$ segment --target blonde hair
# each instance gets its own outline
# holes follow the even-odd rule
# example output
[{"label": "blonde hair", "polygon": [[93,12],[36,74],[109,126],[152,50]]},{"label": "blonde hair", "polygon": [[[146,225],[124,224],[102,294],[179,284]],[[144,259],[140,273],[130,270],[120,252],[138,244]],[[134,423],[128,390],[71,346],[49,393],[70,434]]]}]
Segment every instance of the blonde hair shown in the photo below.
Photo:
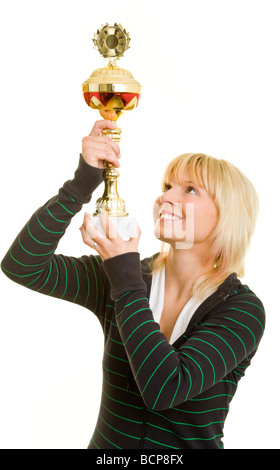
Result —
[{"label": "blonde hair", "polygon": [[[230,162],[202,154],[188,153],[174,158],[167,166],[164,173],[162,183],[162,188],[164,192],[164,186],[169,183],[172,176],[180,184],[182,184],[183,173],[187,168],[191,179],[195,184],[206,190],[215,203],[218,211],[218,222],[212,236],[210,259],[214,260],[212,270],[196,280],[193,286],[193,295],[203,296],[206,291],[214,291],[230,274],[235,272],[239,278],[244,276],[244,259],[255,227],[259,204],[256,190],[248,178],[236,167]],[[161,253],[154,259],[151,265],[152,275],[161,269],[165,264],[170,247],[166,251],[166,243],[162,243]]]}]

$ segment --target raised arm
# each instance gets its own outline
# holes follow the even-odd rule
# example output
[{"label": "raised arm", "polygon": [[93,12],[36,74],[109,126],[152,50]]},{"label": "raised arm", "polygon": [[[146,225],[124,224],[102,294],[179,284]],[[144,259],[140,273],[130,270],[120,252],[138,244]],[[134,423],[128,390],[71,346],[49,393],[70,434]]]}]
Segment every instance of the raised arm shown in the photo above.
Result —
[{"label": "raised arm", "polygon": [[16,238],[2,261],[1,266],[4,273],[12,280],[35,291],[79,304],[97,313],[103,308],[103,300],[102,291],[107,280],[102,267],[100,256],[85,256],[78,258],[55,254],[59,242],[75,214],[79,212],[84,204],[90,201],[92,193],[103,180],[102,160],[106,159],[117,164],[116,145],[106,138],[98,137],[102,128],[113,124],[105,120],[96,122],[90,135],[83,140],[83,153],[80,157],[79,164],[73,179],[66,182],[55,196],[48,201],[33,214]]}]

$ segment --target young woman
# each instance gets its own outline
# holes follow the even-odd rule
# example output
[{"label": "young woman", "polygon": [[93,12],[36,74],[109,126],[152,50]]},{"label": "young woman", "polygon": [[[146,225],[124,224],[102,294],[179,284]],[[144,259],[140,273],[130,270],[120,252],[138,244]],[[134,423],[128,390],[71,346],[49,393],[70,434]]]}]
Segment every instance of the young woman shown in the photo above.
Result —
[{"label": "young woman", "polygon": [[55,254],[58,243],[74,215],[80,211],[84,203],[88,203],[95,188],[102,182],[103,160],[111,161],[118,168],[120,153],[118,145],[99,135],[103,127],[114,127],[113,123],[104,120],[96,122],[90,135],[83,139],[83,148],[78,168],[72,180],[66,182],[56,195],[35,212],[17,237],[2,262],[2,269],[11,279],[35,291],[73,302],[90,309],[100,320],[104,333],[103,386],[99,416],[89,449],[218,449],[223,447],[223,428],[230,404],[238,385],[258,348],[264,330],[265,316],[261,300],[238,278],[243,276],[244,257],[254,228],[258,205],[257,194],[248,179],[230,163],[201,154],[186,154],[172,160],[165,171],[161,196],[154,203],[155,234],[163,243],[163,251],[141,261],[138,251],[139,234],[125,242],[116,232],[107,214],[101,214],[106,237],[88,226],[90,216],[85,214],[81,231],[84,242],[95,249],[98,254],[76,258]]}]

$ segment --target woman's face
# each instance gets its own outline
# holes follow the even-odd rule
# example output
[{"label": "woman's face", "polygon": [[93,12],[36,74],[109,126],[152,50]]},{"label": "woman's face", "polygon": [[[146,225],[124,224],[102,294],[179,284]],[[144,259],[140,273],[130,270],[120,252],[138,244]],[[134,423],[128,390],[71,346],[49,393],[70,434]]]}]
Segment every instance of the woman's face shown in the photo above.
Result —
[{"label": "woman's face", "polygon": [[203,188],[194,184],[191,180],[187,170],[184,172],[182,186],[171,176],[170,184],[166,185],[165,190],[162,195],[155,200],[153,210],[154,224],[154,233],[156,237],[165,242],[172,244],[177,244],[176,248],[190,248],[195,244],[204,243],[208,241],[217,224],[218,218],[218,212],[215,204],[213,200]]}]

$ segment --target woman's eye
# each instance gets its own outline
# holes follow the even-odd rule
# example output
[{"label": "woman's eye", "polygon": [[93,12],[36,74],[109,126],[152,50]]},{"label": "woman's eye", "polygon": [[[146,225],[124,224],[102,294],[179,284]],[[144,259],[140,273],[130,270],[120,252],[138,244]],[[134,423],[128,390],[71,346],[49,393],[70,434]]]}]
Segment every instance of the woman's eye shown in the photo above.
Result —
[{"label": "woman's eye", "polygon": [[163,192],[164,192],[168,191],[171,187],[171,185],[165,183],[163,186]]},{"label": "woman's eye", "polygon": [[194,187],[189,186],[188,188],[187,186],[186,192],[192,194],[197,194],[197,192]]}]

